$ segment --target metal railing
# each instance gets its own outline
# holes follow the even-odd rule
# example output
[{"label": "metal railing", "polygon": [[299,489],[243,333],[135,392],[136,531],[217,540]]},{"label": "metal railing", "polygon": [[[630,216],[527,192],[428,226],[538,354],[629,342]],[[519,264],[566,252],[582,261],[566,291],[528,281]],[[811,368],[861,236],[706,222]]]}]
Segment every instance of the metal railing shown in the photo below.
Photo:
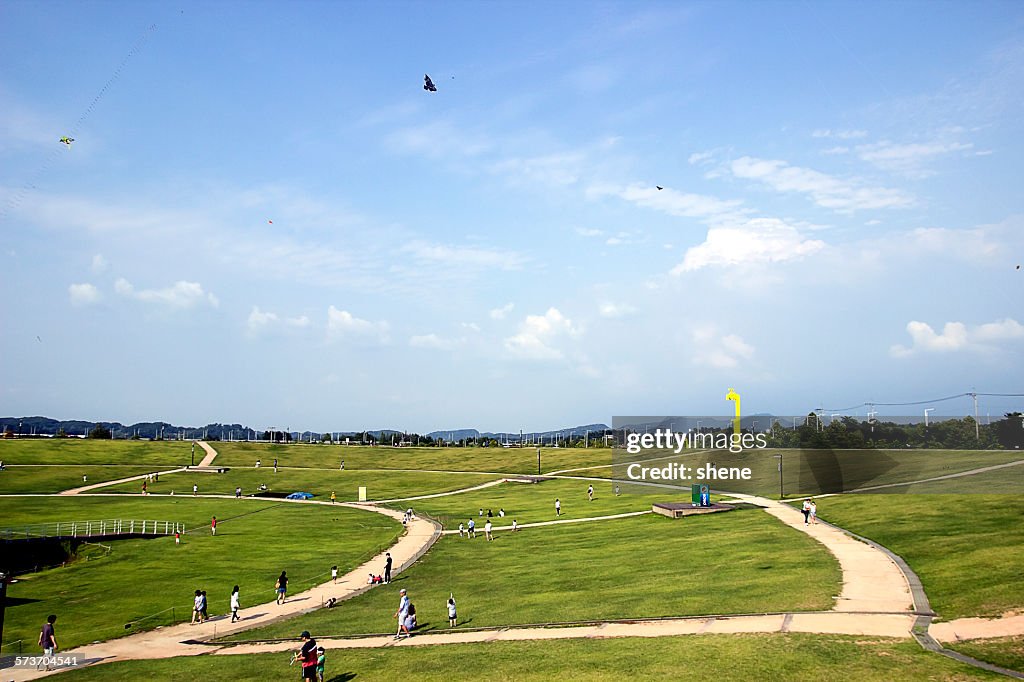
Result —
[{"label": "metal railing", "polygon": [[14,540],[103,537],[122,535],[138,535],[161,536],[172,535],[185,532],[185,523],[164,520],[144,519],[101,519],[81,521],[63,521],[12,527],[0,529],[0,540]]}]

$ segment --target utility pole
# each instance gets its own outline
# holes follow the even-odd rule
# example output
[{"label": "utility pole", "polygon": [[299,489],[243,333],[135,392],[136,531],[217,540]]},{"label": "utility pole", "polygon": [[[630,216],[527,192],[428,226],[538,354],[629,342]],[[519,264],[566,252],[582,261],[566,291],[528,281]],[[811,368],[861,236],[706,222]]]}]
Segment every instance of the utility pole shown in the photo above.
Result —
[{"label": "utility pole", "polygon": [[974,415],[976,430],[976,439],[980,442],[980,430],[978,412],[978,408],[977,393],[973,392],[970,394],[973,399],[974,405]]}]

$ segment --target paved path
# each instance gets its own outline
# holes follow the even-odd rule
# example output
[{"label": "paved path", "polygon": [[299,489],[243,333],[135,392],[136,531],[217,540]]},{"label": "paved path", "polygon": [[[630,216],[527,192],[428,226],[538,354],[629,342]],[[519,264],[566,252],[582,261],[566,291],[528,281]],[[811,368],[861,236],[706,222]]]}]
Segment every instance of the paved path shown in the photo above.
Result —
[{"label": "paved path", "polygon": [[[550,521],[519,524],[518,529],[530,528],[563,524],[589,522],[645,515],[653,513],[652,509],[643,511],[631,512],[602,516],[552,520]],[[512,531],[512,525],[495,526],[492,522],[492,532],[503,531]],[[458,534],[459,530],[457,528],[442,531],[442,535],[447,535]],[[484,534],[482,523],[475,528],[478,535]]]},{"label": "paved path", "polygon": [[767,512],[789,526],[806,533],[821,543],[835,556],[841,567],[843,578],[843,587],[833,610],[851,612],[881,612],[910,611],[914,608],[909,583],[900,568],[884,552],[854,538],[836,527],[822,523],[805,526],[802,512],[790,505],[760,497],[741,494],[731,494],[738,500],[763,507]]},{"label": "paved path", "polygon": [[[388,587],[371,587],[366,584],[366,577],[370,572],[379,573],[385,560],[383,552],[339,578],[337,585],[330,581],[289,597],[283,605],[270,602],[240,610],[241,621],[231,625],[229,616],[222,616],[197,625],[185,624],[158,629],[104,642],[76,647],[72,651],[90,664],[122,660],[164,658],[202,654],[218,648],[205,645],[188,644],[189,640],[205,640],[269,624],[276,621],[317,609],[331,596],[343,601],[369,589],[392,589]],[[433,523],[424,519],[413,519],[397,543],[389,548],[394,564],[393,574],[401,573],[428,549],[439,536],[438,527]],[[45,676],[46,672],[27,670],[5,670],[2,675],[5,681],[19,682]],[[342,506],[372,511],[400,520],[404,514],[397,511],[345,502]]]},{"label": "paved path", "polygon": [[140,481],[147,478],[151,473],[159,473],[159,475],[166,475],[186,471],[187,467],[182,467],[169,470],[165,470],[157,471],[120,479],[101,482],[62,491],[56,494],[63,496],[70,496],[88,492],[97,489],[133,481]]},{"label": "paved path", "polygon": [[928,632],[937,640],[944,643],[975,639],[1024,635],[1024,614],[1017,614],[994,619],[978,618],[965,618],[931,624]]},{"label": "paved path", "polygon": [[1024,460],[1018,460],[1007,463],[983,467],[956,473],[905,482],[886,484],[857,488],[847,492],[854,492],[859,493],[876,490],[883,489],[906,486],[910,485],[970,476],[1024,464]]},{"label": "paved path", "polygon": [[216,450],[205,441],[197,441],[198,443],[205,451],[207,453],[198,466],[201,467],[207,467],[211,466],[213,461],[218,454]]},{"label": "paved path", "polygon": [[[346,649],[417,646],[502,641],[545,640],[580,638],[658,637],[700,634],[724,634],[794,632],[838,634],[909,638],[914,616],[899,614],[855,614],[826,612],[822,613],[795,613],[750,616],[726,616],[685,618],[638,622],[605,622],[592,625],[561,627],[496,628],[462,632],[448,631],[420,634],[396,641],[390,635],[348,639],[317,638],[318,643],[329,649]],[[213,652],[219,655],[249,654],[288,651],[298,648],[296,641],[248,644],[225,647]]]}]

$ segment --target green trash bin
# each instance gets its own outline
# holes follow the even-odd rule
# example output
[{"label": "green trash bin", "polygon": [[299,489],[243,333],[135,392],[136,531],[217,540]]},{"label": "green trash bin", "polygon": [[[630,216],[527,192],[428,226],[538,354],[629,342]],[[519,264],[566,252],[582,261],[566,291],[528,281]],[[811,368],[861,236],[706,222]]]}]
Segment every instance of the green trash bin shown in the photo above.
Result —
[{"label": "green trash bin", "polygon": [[708,484],[692,484],[691,489],[691,505],[695,507],[707,507],[711,506],[710,499],[710,490]]}]

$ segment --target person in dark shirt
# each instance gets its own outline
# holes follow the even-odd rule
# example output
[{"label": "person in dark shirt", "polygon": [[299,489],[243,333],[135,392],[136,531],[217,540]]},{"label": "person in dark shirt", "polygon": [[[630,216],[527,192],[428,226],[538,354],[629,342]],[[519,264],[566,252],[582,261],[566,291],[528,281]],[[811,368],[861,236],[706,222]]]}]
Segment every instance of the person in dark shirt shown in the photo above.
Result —
[{"label": "person in dark shirt", "polygon": [[277,604],[283,604],[285,600],[287,591],[287,585],[288,579],[285,571],[282,571],[275,585],[277,592]]},{"label": "person in dark shirt", "polygon": [[[43,625],[40,633],[39,644],[43,648],[45,658],[49,659],[53,657],[57,650],[57,643],[55,636],[54,624],[57,618],[57,615],[50,614]],[[53,670],[50,666],[50,661],[46,659],[45,666],[46,670]]]},{"label": "person in dark shirt", "polygon": [[301,661],[303,680],[316,680],[317,657],[317,644],[308,631],[303,631],[300,635],[303,641],[302,646],[295,655],[295,659]]},{"label": "person in dark shirt", "polygon": [[391,583],[392,558],[389,552],[386,555],[386,560],[384,574],[384,583]]}]

